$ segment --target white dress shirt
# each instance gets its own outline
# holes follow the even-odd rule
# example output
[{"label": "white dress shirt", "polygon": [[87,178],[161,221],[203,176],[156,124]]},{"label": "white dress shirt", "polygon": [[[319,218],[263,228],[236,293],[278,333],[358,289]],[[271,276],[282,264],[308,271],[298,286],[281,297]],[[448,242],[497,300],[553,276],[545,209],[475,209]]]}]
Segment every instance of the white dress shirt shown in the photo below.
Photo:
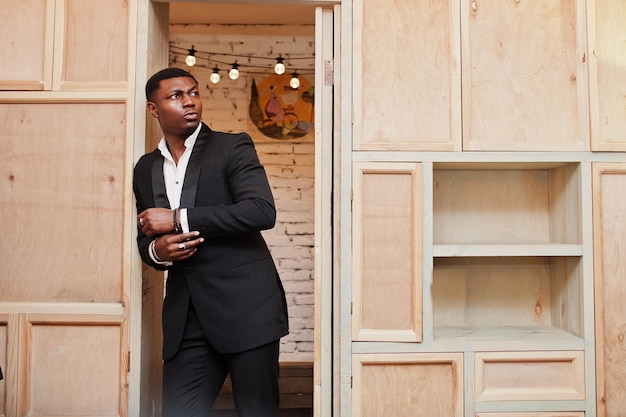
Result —
[{"label": "white dress shirt", "polygon": [[[179,159],[177,165],[171,154],[164,136],[159,142],[158,147],[164,159],[163,166],[163,171],[166,190],[171,210],[180,207],[180,200],[186,172],[189,160],[195,143],[202,126],[200,123],[196,130],[185,140],[184,144],[186,149]],[[179,212],[181,226],[184,233],[189,232],[189,227],[186,208],[181,208]],[[154,249],[155,239],[150,243],[150,247],[148,252],[154,262],[164,265],[171,265],[172,261],[160,261],[154,258],[155,253]]]}]

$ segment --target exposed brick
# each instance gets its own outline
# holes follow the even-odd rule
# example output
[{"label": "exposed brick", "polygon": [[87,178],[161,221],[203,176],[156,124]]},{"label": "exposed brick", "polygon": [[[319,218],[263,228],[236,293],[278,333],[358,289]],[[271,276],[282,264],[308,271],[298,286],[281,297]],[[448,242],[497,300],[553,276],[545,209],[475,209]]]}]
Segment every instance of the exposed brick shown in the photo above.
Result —
[{"label": "exposed brick", "polygon": [[[313,342],[313,272],[315,149],[312,134],[300,142],[282,141],[266,138],[248,120],[249,95],[252,79],[262,75],[246,74],[245,64],[254,62],[248,56],[261,56],[273,59],[281,53],[290,72],[296,64],[300,73],[314,71],[314,61],[288,59],[298,57],[313,57],[315,27],[290,26],[173,25],[171,29],[170,44],[187,49],[193,44],[198,51],[224,52],[247,56],[238,59],[241,75],[235,82],[227,77],[227,66],[220,64],[221,82],[212,85],[208,80],[213,68],[203,68],[199,65],[189,68],[184,65],[184,56],[170,53],[170,64],[188,69],[199,81],[204,110],[203,119],[212,129],[229,132],[247,132],[253,137],[260,161],[264,165],[276,204],[278,221],[272,230],[262,231],[276,264],[286,292],[290,314],[291,334],[280,343],[281,359],[287,357],[293,360],[312,360]],[[272,60],[266,60],[269,68],[273,67]],[[199,64],[207,63],[206,59],[199,59]],[[313,75],[306,77],[312,83]],[[214,59],[225,59],[220,56]]]}]

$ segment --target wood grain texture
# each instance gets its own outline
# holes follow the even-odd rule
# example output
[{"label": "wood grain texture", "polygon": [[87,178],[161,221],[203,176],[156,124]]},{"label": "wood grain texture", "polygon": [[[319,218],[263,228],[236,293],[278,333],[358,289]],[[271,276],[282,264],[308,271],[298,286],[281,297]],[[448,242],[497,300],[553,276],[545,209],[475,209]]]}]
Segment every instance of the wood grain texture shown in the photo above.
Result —
[{"label": "wood grain texture", "polygon": [[476,397],[477,401],[552,400],[579,400],[585,398],[584,369],[584,356],[582,351],[572,352],[565,351],[559,352],[540,352],[477,352],[475,359]]},{"label": "wood grain texture", "polygon": [[567,0],[527,1],[463,0],[461,10],[464,24],[463,47],[463,115],[464,121],[463,148],[473,150],[583,150],[588,148],[586,104],[587,100],[587,74],[579,56],[584,47],[579,40],[580,33],[585,33],[579,17],[583,2]]},{"label": "wood grain texture", "polygon": [[421,255],[422,247],[421,214],[421,170],[419,164],[372,164],[359,166],[355,171],[355,209],[354,230],[356,246],[354,254],[355,272],[355,286],[353,299],[355,314],[353,337],[357,340],[392,340],[419,341],[421,337]]},{"label": "wood grain texture", "polygon": [[40,90],[44,88],[44,80],[51,77],[51,73],[46,73],[51,69],[50,65],[51,52],[48,48],[53,45],[46,40],[53,25],[51,21],[51,10],[47,6],[52,3],[47,0],[25,0],[17,2],[10,0],[0,0],[0,7],[0,40],[0,57],[0,89],[18,90],[22,89],[33,90]]},{"label": "wood grain texture", "polygon": [[372,417],[385,416],[408,417],[417,415],[434,416],[459,417],[463,416],[463,355],[458,353],[449,353],[445,354],[409,354],[353,355],[354,386],[352,404],[354,417]]},{"label": "wood grain texture", "polygon": [[460,148],[460,61],[458,11],[458,1],[414,0],[369,0],[357,2],[355,30],[355,90],[357,97],[355,101],[355,149],[423,149],[452,150]]},{"label": "wood grain texture", "polygon": [[626,251],[626,196],[623,191],[626,187],[626,167],[622,164],[616,165],[597,164],[594,168],[594,201],[599,209],[594,216],[595,251],[596,317],[596,351],[597,357],[598,417],[619,417],[626,414],[626,350],[625,346],[626,336],[626,304],[623,300],[626,296],[626,259],[624,255]]},{"label": "wood grain texture", "polygon": [[0,246],[4,257],[0,270],[3,277],[12,278],[0,280],[0,301],[25,301],[120,302],[122,298],[122,234],[124,202],[123,186],[127,168],[124,164],[125,136],[125,105],[121,103],[95,104],[57,104],[53,106],[32,104],[0,104],[0,118],[4,127],[0,134],[0,140],[4,150],[0,155],[0,208],[7,220],[2,233],[10,239],[2,239]]},{"label": "wood grain texture", "polygon": [[619,0],[588,0],[590,24],[589,37],[590,43],[590,79],[592,138],[592,145],[594,150],[619,151],[626,151],[626,81],[626,24],[626,2]]},{"label": "wood grain texture", "polygon": [[61,65],[60,78],[64,88],[85,88],[85,83],[91,83],[100,84],[102,88],[111,83],[123,86],[128,80],[129,19],[128,0],[83,1],[79,0],[63,0],[63,18],[58,17],[58,23],[63,23],[63,33],[57,32],[57,40],[55,54],[63,53],[62,59],[55,56],[57,71]]},{"label": "wood grain texture", "polygon": [[29,342],[27,346],[22,346],[29,351],[28,388],[29,395],[25,399],[25,408],[28,414],[39,413],[43,415],[87,415],[98,416],[123,415],[122,411],[127,405],[121,403],[120,393],[125,382],[120,380],[123,361],[120,350],[122,345],[120,325],[88,325],[67,323],[28,324]]}]

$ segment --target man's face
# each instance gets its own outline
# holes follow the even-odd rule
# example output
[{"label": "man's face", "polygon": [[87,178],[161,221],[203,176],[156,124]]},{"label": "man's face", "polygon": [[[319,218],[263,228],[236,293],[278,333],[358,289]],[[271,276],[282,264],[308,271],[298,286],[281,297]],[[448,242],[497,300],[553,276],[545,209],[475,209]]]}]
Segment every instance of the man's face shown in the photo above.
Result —
[{"label": "man's face", "polygon": [[199,94],[198,86],[192,78],[186,77],[177,77],[160,81],[160,88],[155,91],[151,99],[148,103],[148,109],[152,116],[157,118],[165,136],[175,136],[179,138],[184,139],[192,133],[197,127],[201,121],[202,111],[202,103]]}]

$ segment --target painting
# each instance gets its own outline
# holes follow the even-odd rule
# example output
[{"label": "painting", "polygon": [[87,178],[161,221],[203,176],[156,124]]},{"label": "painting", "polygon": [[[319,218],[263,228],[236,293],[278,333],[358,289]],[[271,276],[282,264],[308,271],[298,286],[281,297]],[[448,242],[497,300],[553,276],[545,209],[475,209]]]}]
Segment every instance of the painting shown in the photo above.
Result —
[{"label": "painting", "polygon": [[291,88],[290,83],[291,75],[284,75],[270,74],[257,81],[254,77],[251,83],[249,110],[249,117],[251,122],[264,137],[276,140],[305,140],[313,137],[314,119],[314,88],[303,76],[299,76],[300,84],[299,88]]}]

